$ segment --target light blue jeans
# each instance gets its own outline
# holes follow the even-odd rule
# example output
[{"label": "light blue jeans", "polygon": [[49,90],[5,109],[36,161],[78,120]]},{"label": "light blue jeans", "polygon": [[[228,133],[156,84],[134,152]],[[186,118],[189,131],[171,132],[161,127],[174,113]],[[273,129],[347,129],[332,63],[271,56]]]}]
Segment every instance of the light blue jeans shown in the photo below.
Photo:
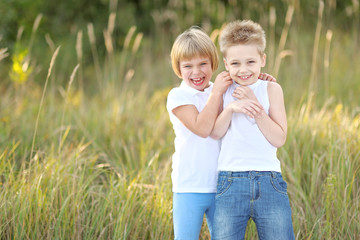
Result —
[{"label": "light blue jeans", "polygon": [[204,216],[204,214],[206,215],[207,223],[211,235],[212,231],[215,203],[215,193],[173,193],[173,219],[175,240],[198,240],[202,225]]},{"label": "light blue jeans", "polygon": [[262,240],[290,240],[295,239],[294,234],[291,215],[291,210],[287,193],[287,185],[279,172],[263,172],[252,171],[248,172],[219,172],[217,191],[215,202],[215,208],[214,223],[212,240],[231,240],[244,239],[247,224],[250,218],[255,222],[259,238]]}]

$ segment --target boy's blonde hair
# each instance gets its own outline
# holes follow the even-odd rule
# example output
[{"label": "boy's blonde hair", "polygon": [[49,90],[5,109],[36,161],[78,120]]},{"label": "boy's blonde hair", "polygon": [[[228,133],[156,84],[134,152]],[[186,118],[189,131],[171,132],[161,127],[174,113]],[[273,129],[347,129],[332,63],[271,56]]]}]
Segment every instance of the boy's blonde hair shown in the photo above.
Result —
[{"label": "boy's blonde hair", "polygon": [[193,26],[181,34],[177,37],[174,43],[170,54],[171,58],[172,66],[173,70],[178,77],[181,78],[180,61],[184,60],[188,60],[192,58],[197,56],[204,57],[208,57],[211,62],[211,67],[214,72],[218,67],[219,62],[218,55],[216,47],[208,35],[197,26]]},{"label": "boy's blonde hair", "polygon": [[220,49],[221,53],[225,56],[228,48],[238,44],[242,44],[246,45],[249,44],[253,44],[257,45],[258,52],[262,56],[265,50],[266,44],[265,32],[259,24],[254,22],[250,20],[245,20],[241,21],[237,20],[227,24],[221,32],[219,40]]}]

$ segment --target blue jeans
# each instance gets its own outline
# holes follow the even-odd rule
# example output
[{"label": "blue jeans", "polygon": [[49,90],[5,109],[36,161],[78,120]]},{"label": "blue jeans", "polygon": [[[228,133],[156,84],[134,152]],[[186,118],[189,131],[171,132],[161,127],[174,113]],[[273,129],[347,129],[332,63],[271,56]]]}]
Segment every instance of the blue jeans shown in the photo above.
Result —
[{"label": "blue jeans", "polygon": [[173,219],[175,240],[198,240],[202,225],[204,216],[206,213],[207,224],[209,228],[210,234],[212,233],[213,220],[215,204],[215,193],[173,193]]},{"label": "blue jeans", "polygon": [[250,218],[255,222],[259,238],[262,240],[290,240],[295,239],[292,223],[291,210],[287,193],[287,185],[279,172],[262,172],[252,171],[248,172],[219,172],[217,191],[215,202],[215,209],[214,224],[212,240],[227,240],[244,239],[248,221]]}]

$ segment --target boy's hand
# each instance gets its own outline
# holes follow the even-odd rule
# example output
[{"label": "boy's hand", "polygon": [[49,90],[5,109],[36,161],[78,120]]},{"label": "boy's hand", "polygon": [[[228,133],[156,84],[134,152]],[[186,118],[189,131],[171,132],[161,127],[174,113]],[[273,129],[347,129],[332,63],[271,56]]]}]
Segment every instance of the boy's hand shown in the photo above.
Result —
[{"label": "boy's hand", "polygon": [[258,101],[254,93],[249,87],[245,86],[238,86],[240,87],[236,87],[232,95],[234,97],[240,100],[241,99],[246,99],[244,98],[255,100],[253,101]]},{"label": "boy's hand", "polygon": [[229,107],[231,107],[233,113],[243,113],[252,118],[257,118],[261,116],[263,112],[264,109],[263,108],[258,102],[251,99],[240,99],[242,100],[237,100],[230,103]]},{"label": "boy's hand", "polygon": [[223,94],[232,83],[233,83],[229,73],[230,72],[224,71],[220,73],[219,73],[216,78],[214,83],[213,90],[215,92],[219,92],[217,93]]},{"label": "boy's hand", "polygon": [[258,78],[262,80],[267,81],[276,82],[276,77],[275,79],[272,75],[265,73],[260,73],[259,77]]}]

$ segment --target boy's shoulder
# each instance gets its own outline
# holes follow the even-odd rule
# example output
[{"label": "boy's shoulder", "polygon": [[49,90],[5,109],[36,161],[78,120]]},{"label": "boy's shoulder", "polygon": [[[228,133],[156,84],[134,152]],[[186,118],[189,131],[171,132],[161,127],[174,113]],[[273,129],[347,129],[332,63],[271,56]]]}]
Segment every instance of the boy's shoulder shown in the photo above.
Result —
[{"label": "boy's shoulder", "polygon": [[282,88],[281,85],[276,82],[270,82],[270,81],[266,84],[268,84],[268,91],[275,92],[282,92]]}]

